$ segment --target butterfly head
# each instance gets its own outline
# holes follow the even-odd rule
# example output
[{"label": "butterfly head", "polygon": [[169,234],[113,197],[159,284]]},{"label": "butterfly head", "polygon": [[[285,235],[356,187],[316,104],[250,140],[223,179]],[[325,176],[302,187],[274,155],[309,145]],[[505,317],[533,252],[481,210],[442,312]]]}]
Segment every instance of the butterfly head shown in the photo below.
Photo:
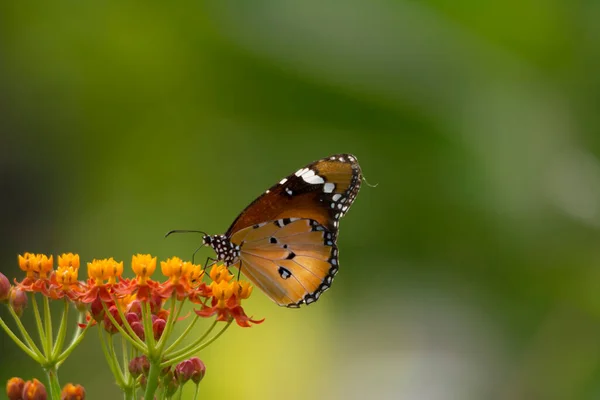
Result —
[{"label": "butterfly head", "polygon": [[214,249],[217,255],[217,259],[223,261],[228,265],[235,263],[239,257],[240,250],[240,246],[235,245],[224,235],[203,235],[203,244],[209,246]]}]

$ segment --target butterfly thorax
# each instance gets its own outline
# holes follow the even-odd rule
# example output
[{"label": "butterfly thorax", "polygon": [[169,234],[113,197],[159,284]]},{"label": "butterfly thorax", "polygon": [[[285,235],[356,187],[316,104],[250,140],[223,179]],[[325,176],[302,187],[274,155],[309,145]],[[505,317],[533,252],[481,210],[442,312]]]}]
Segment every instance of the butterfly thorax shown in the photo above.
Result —
[{"label": "butterfly thorax", "polygon": [[239,259],[240,251],[240,247],[234,244],[224,235],[205,235],[203,238],[203,243],[213,248],[217,256],[217,259],[224,262],[228,266],[232,265]]}]

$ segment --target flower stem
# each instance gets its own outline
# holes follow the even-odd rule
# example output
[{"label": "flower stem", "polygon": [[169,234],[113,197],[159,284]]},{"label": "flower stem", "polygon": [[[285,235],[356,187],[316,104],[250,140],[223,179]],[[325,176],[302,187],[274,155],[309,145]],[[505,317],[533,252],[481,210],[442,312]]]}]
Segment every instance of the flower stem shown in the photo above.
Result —
[{"label": "flower stem", "polygon": [[46,354],[47,358],[50,358],[53,347],[53,336],[52,319],[51,314],[48,297],[43,295],[44,311],[44,319],[46,332],[45,333],[47,344],[47,350]]},{"label": "flower stem", "polygon": [[8,309],[16,323],[23,338],[26,343],[27,343],[28,347],[38,355],[39,359],[44,359],[44,356],[37,346],[28,333],[26,329],[23,325],[20,319],[16,314],[12,307],[9,306]]},{"label": "flower stem", "polygon": [[187,353],[189,350],[194,348],[200,344],[210,333],[215,327],[218,321],[215,320],[204,334],[199,338],[192,343],[181,349],[173,352],[171,353],[167,353],[165,357],[165,358],[169,359],[170,358],[179,356],[180,354]]},{"label": "flower stem", "polygon": [[42,362],[42,355],[35,352],[31,349],[17,337],[0,317],[0,324],[8,336],[28,355],[37,362],[41,364]]},{"label": "flower stem", "polygon": [[[105,314],[109,319],[115,328],[120,332],[122,336],[126,338],[139,350],[144,354],[147,350],[143,344],[135,334],[132,336],[127,333],[123,328],[116,320],[109,311],[107,306],[103,301],[102,304]],[[131,327],[126,319],[122,319],[123,325],[127,325],[131,330]]]},{"label": "flower stem", "polygon": [[35,293],[31,294],[32,301],[32,305],[34,310],[34,314],[37,328],[40,340],[41,345],[45,355],[50,355],[50,349],[47,349],[47,342],[45,337],[44,328],[36,298]]},{"label": "flower stem", "polygon": [[217,334],[204,343],[200,344],[193,348],[171,359],[160,364],[160,368],[164,368],[168,366],[179,362],[189,357],[208,346],[220,337],[228,328],[231,325],[232,321],[229,321]]},{"label": "flower stem", "polygon": [[[142,317],[145,337],[149,355],[154,355],[155,349],[155,344],[151,314],[151,311],[149,301],[142,302]],[[139,350],[143,352],[143,350]]]},{"label": "flower stem", "polygon": [[[137,335],[133,330],[125,315],[123,310],[115,295],[113,295],[112,298],[116,308],[125,328],[129,334],[129,336],[141,346],[145,346],[145,344]],[[106,309],[105,307],[105,312],[107,312]],[[126,336],[128,335],[123,335]]]},{"label": "flower stem", "polygon": [[[91,323],[88,323],[85,328],[82,329],[78,327],[74,333],[72,340],[68,347],[61,353],[58,359],[57,367],[61,365],[74,349],[83,339],[87,331],[91,325]],[[79,322],[83,320],[83,313],[80,314]]]},{"label": "flower stem", "polygon": [[160,359],[152,360],[151,358],[150,363],[150,368],[147,379],[147,383],[146,390],[144,396],[144,400],[153,400],[156,391],[158,386],[158,379],[161,368],[160,363]]},{"label": "flower stem", "polygon": [[51,397],[52,400],[60,400],[61,396],[61,387],[59,381],[56,367],[53,367],[46,369],[47,378],[48,378]]},{"label": "flower stem", "polygon": [[69,309],[69,304],[65,298],[64,301],[64,306],[61,320],[58,333],[57,334],[57,338],[52,351],[51,358],[55,360],[58,356],[64,343],[66,335]]},{"label": "flower stem", "polygon": [[[98,325],[98,331],[102,349],[110,369],[114,376],[116,380],[119,387],[123,387],[123,381],[121,377],[121,372],[118,365],[115,365],[114,360],[107,347],[107,345],[102,331],[102,327]],[[110,341],[113,339],[109,336],[108,340]]]},{"label": "flower stem", "polygon": [[165,354],[168,354],[180,344],[182,340],[186,337],[198,320],[200,316],[196,315],[192,321],[180,336],[165,350]]},{"label": "flower stem", "polygon": [[[165,329],[161,337],[158,342],[156,347],[159,354],[162,354],[163,349],[175,323],[177,315],[175,315],[176,297],[175,291],[171,297],[170,302],[171,300],[169,315],[167,319]],[[182,303],[183,306],[183,300]]]},{"label": "flower stem", "polygon": [[194,396],[194,399],[192,400],[196,400],[198,399],[199,391],[199,384],[200,383],[196,384],[196,388]]}]

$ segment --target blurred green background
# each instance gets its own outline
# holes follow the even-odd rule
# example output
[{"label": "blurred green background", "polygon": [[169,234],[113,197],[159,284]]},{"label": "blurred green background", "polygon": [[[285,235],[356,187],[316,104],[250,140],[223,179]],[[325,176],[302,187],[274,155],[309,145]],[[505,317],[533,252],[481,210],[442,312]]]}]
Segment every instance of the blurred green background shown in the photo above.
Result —
[{"label": "blurred green background", "polygon": [[[0,257],[5,275],[17,275],[16,255],[26,251],[50,253],[78,252],[84,261],[111,256],[129,262],[133,252],[151,253],[163,259],[173,255],[189,258],[201,239],[193,235],[162,238],[168,229],[199,229],[221,234],[253,198],[288,174],[315,159],[339,152],[354,152],[373,188],[364,185],[350,213],[340,224],[341,269],[332,288],[317,304],[298,310],[279,309],[258,291],[246,304],[248,313],[267,321],[250,329],[233,328],[201,355],[209,370],[201,386],[204,399],[413,399],[417,400],[524,399],[597,399],[600,390],[600,1],[528,1],[492,2],[460,1],[225,1],[157,3],[0,2],[0,187],[1,193]],[[61,369],[61,380],[84,384],[90,399],[116,398],[117,392],[93,331]],[[0,332],[0,379],[43,377],[42,372]]]}]

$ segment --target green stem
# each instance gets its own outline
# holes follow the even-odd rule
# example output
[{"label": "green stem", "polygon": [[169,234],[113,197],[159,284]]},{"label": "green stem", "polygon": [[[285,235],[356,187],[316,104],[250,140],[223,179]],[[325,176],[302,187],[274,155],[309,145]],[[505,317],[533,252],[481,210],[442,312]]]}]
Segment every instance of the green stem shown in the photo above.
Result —
[{"label": "green stem", "polygon": [[180,336],[166,349],[164,353],[168,354],[174,350],[189,333],[193,327],[199,319],[199,315],[195,315],[194,319],[192,321]]},{"label": "green stem", "polygon": [[47,358],[50,358],[53,347],[53,336],[52,319],[51,314],[48,297],[43,295],[44,311],[44,319],[46,331],[45,333],[47,344],[47,352],[46,354]]},{"label": "green stem", "polygon": [[60,400],[61,396],[61,387],[59,381],[56,367],[46,369],[47,379],[48,377],[51,399],[54,400]]},{"label": "green stem", "polygon": [[[105,314],[109,319],[122,336],[128,340],[134,346],[143,353],[147,352],[146,346],[140,343],[139,338],[134,333],[133,337],[127,333],[120,324],[116,320],[109,311],[107,306],[103,301],[102,304]],[[122,320],[123,325],[127,325],[133,331],[130,326],[126,319]]]},{"label": "green stem", "polygon": [[183,385],[180,385],[178,389],[178,400],[181,400],[182,398],[183,389]]},{"label": "green stem", "polygon": [[47,348],[47,342],[45,337],[44,328],[36,298],[35,293],[32,293],[31,297],[32,299],[32,305],[34,310],[34,314],[37,328],[44,355],[49,356],[50,354],[50,349]]},{"label": "green stem", "polygon": [[23,338],[26,343],[31,350],[35,352],[39,359],[44,359],[46,358],[40,350],[32,339],[23,325],[20,319],[16,314],[12,307],[9,306],[8,309],[16,323]]},{"label": "green stem", "polygon": [[[102,349],[107,362],[112,373],[116,380],[119,387],[123,387],[124,383],[121,378],[121,372],[118,366],[115,365],[112,355],[110,354],[102,332],[102,327],[98,325],[98,331]],[[109,337],[109,341],[113,339]]]},{"label": "green stem", "polygon": [[[163,349],[170,334],[172,330],[174,325],[174,321],[175,321],[178,315],[175,315],[176,298],[176,294],[174,291],[170,300],[171,302],[169,315],[167,319],[165,329],[162,335],[157,344],[157,350],[158,354],[162,354]],[[182,303],[183,306],[183,300]]]},{"label": "green stem", "polygon": [[150,360],[150,368],[147,379],[147,385],[146,390],[144,396],[144,400],[153,400],[156,391],[158,387],[158,379],[161,369],[160,360]]},{"label": "green stem", "polygon": [[66,329],[68,321],[69,305],[65,297],[64,302],[64,306],[63,311],[56,342],[55,342],[51,357],[52,359],[56,359],[60,352],[65,340],[67,329]]},{"label": "green stem", "polygon": [[130,378],[129,367],[128,352],[127,343],[124,337],[122,335],[121,337],[122,355],[123,369],[125,381],[126,381],[129,387],[130,384]]},{"label": "green stem", "polygon": [[192,400],[196,400],[198,399],[199,391],[199,384],[200,383],[196,384],[196,388],[194,396],[194,399]]},{"label": "green stem", "polygon": [[166,354],[165,358],[170,359],[170,358],[179,356],[180,354],[187,353],[189,350],[194,348],[200,344],[212,331],[215,327],[218,321],[216,319],[204,334],[199,338],[190,344],[183,348],[179,350],[169,353]]},{"label": "green stem", "polygon": [[144,301],[146,302],[142,302],[142,317],[147,348],[148,348],[147,352],[149,356],[154,356],[156,348],[155,347],[155,341],[153,331],[153,327],[151,315],[151,311],[149,301]]},{"label": "green stem", "polygon": [[25,353],[33,359],[40,364],[44,362],[42,359],[42,355],[35,352],[31,349],[17,337],[0,317],[0,324],[6,333]]},{"label": "green stem", "polygon": [[164,368],[168,366],[179,362],[189,357],[208,346],[220,337],[228,328],[231,325],[232,321],[229,321],[224,328],[220,331],[214,336],[206,342],[182,354],[160,364],[160,368]]},{"label": "green stem", "polygon": [[[78,326],[69,345],[60,355],[58,358],[57,368],[67,358],[74,349],[74,348],[78,346],[85,336],[85,334],[90,327],[91,326],[91,322],[86,325],[86,327],[82,329]],[[81,313],[78,323],[83,320],[83,313]]]},{"label": "green stem", "polygon": [[113,362],[113,364],[118,372],[118,381],[120,382],[119,386],[123,388],[127,386],[125,380],[123,370],[120,365],[118,357],[114,347],[114,336],[108,333],[108,337],[106,342],[109,353]]}]

